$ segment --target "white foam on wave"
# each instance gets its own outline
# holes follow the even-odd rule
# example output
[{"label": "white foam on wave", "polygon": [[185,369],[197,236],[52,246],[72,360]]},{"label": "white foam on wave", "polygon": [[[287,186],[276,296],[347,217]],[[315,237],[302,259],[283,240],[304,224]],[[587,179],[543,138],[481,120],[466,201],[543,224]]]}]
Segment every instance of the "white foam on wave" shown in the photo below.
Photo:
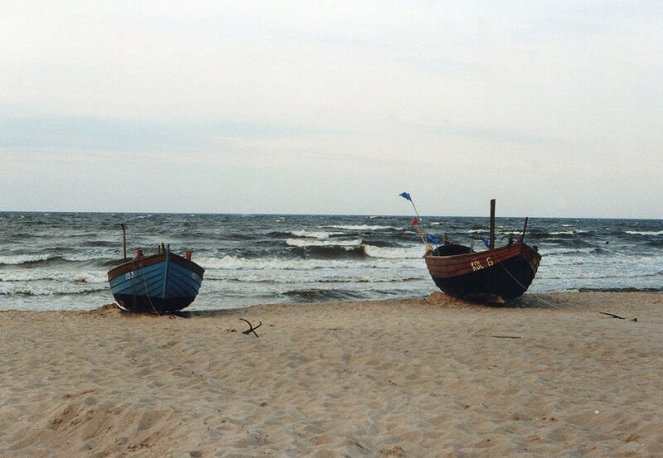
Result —
[{"label": "white foam on wave", "polygon": [[658,236],[663,235],[663,230],[661,231],[625,231],[626,234],[633,235],[654,236]]},{"label": "white foam on wave", "polygon": [[17,295],[38,296],[65,295],[98,292],[108,289],[107,284],[69,282],[71,283],[55,282],[40,282],[29,283],[19,282],[16,283],[12,282],[0,283],[0,295],[4,295],[13,296]]},{"label": "white foam on wave", "polygon": [[324,240],[328,239],[332,235],[339,234],[337,233],[333,233],[321,231],[311,231],[299,230],[297,231],[291,231],[291,234],[296,237],[309,238]]},{"label": "white foam on wave", "polygon": [[18,265],[28,263],[44,261],[48,260],[51,257],[47,254],[42,254],[36,255],[0,255],[0,264],[9,265]]},{"label": "white foam on wave", "polygon": [[552,246],[548,246],[542,249],[542,256],[562,257],[567,260],[574,260],[576,256],[580,259],[586,259],[588,254],[598,253],[597,250],[603,250],[604,253],[611,253],[607,250],[596,247],[576,247]]},{"label": "white foam on wave", "polygon": [[[422,253],[421,249],[412,250],[404,248],[402,253],[380,252],[382,256],[368,257],[362,260],[352,259],[305,259],[293,258],[289,259],[277,258],[248,258],[233,256],[225,256],[221,258],[208,257],[198,258],[197,263],[207,270],[206,274],[214,270],[241,270],[245,272],[254,270],[287,271],[352,270],[360,270],[369,267],[373,269],[395,269],[409,267],[413,260],[421,258]],[[378,251],[383,249],[375,247]]]},{"label": "white foam on wave", "polygon": [[424,251],[423,247],[394,248],[392,247],[378,247],[370,245],[365,245],[365,251],[367,255],[374,258],[395,259],[411,259],[422,258]]},{"label": "white foam on wave", "polygon": [[96,261],[104,258],[108,256],[105,252],[98,250],[89,250],[85,252],[75,253],[67,253],[61,257],[66,261],[73,262],[79,262]]},{"label": "white foam on wave", "polygon": [[324,247],[333,247],[335,246],[347,248],[352,248],[357,247],[361,245],[362,241],[361,239],[348,240],[344,241],[338,240],[319,240],[297,239],[287,239],[286,244],[290,246],[301,247],[309,247],[313,246]]},{"label": "white foam on wave", "polygon": [[337,229],[356,231],[372,231],[381,230],[402,229],[398,227],[379,225],[332,225],[328,226],[325,226],[330,228]]},{"label": "white foam on wave", "polygon": [[209,268],[204,272],[207,291],[222,291],[226,295],[230,289],[239,293],[249,286],[254,295],[263,291],[267,297],[277,295],[286,290],[293,290],[314,287],[324,287],[366,290],[371,290],[379,284],[381,288],[391,288],[391,284],[401,284],[427,280],[421,273],[421,259],[389,259],[363,258],[359,260],[333,260],[293,259],[286,261],[281,260],[226,258],[226,268],[218,269]]},{"label": "white foam on wave", "polygon": [[351,261],[347,260],[304,259],[262,258],[248,258],[233,256],[225,256],[221,258],[208,257],[198,258],[197,263],[206,269],[233,270],[307,270],[325,268],[347,268]]},{"label": "white foam on wave", "polygon": [[93,272],[66,271],[43,269],[32,269],[30,270],[20,270],[16,271],[8,270],[0,270],[0,281],[5,282],[27,282],[44,281],[63,282],[86,283],[94,284],[95,283],[101,283],[105,284],[107,281],[106,273],[97,271]]}]

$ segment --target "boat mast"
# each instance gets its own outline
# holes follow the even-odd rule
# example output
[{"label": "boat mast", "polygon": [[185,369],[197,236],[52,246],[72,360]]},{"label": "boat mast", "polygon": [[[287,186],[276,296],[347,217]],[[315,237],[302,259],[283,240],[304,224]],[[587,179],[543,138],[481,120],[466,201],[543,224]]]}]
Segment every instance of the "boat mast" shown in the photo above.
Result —
[{"label": "boat mast", "polygon": [[127,260],[127,254],[126,235],[126,228],[125,224],[120,224],[123,234],[123,258],[126,263]]},{"label": "boat mast", "polygon": [[523,229],[522,234],[520,238],[520,239],[521,244],[524,240],[527,228],[528,222],[528,217],[526,217],[525,220]]},{"label": "boat mast", "polygon": [[496,200],[491,198],[490,205],[490,222],[489,249],[491,250],[495,248],[495,212]]}]

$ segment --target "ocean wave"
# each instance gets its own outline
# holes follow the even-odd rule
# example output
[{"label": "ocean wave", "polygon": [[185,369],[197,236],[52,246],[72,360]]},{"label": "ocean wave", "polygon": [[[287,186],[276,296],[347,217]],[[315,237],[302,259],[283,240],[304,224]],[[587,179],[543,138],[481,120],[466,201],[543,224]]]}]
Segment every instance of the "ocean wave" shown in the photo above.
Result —
[{"label": "ocean wave", "polygon": [[[220,258],[214,257],[200,257],[196,262],[204,268],[211,271],[216,270],[283,270],[287,271],[298,270],[308,270],[324,268],[347,268],[348,261],[332,260],[321,260],[294,258],[287,259],[274,257],[264,258],[247,258],[239,256],[232,256],[228,255]],[[205,276],[208,277],[207,271]]]},{"label": "ocean wave", "polygon": [[0,256],[0,265],[29,268],[35,268],[53,266],[63,266],[70,265],[87,266],[106,267],[118,264],[123,260],[117,260],[106,257],[97,253],[72,253],[65,255],[39,254],[11,255]]},{"label": "ocean wave", "polygon": [[51,296],[74,295],[96,293],[107,290],[110,297],[110,290],[107,285],[82,283],[74,283],[36,284],[22,283],[6,283],[0,284],[0,295],[5,296]]},{"label": "ocean wave", "polygon": [[267,238],[273,239],[277,239],[288,238],[292,236],[292,231],[271,231],[266,234]]},{"label": "ocean wave", "polygon": [[360,239],[341,241],[306,239],[287,239],[286,244],[291,247],[301,250],[300,256],[312,256],[330,259],[341,258],[361,258],[367,256],[365,247]]},{"label": "ocean wave", "polygon": [[378,246],[364,243],[360,240],[340,241],[317,241],[296,240],[288,245],[304,250],[306,254],[323,258],[330,259],[341,258],[339,259],[353,258],[364,259],[364,258],[387,259],[420,259],[423,255],[423,248],[418,246],[411,247],[389,246]]},{"label": "ocean wave", "polygon": [[53,257],[47,254],[25,254],[23,255],[0,255],[0,265],[14,265],[33,264],[45,262],[54,259],[63,259],[59,257]]},{"label": "ocean wave", "polygon": [[107,284],[107,277],[105,272],[80,272],[60,271],[41,269],[33,270],[5,271],[0,270],[0,282],[25,282],[23,283],[48,281],[59,282],[65,282],[99,284]]},{"label": "ocean wave", "polygon": [[368,257],[390,259],[418,259],[422,258],[424,254],[424,250],[422,246],[411,247],[409,248],[379,247],[371,245],[365,245],[365,251]]},{"label": "ocean wave", "polygon": [[580,240],[571,240],[567,238],[551,238],[547,240],[539,240],[538,245],[550,251],[561,248],[568,250],[572,252],[576,250],[590,250],[585,252],[591,252],[592,249],[597,248],[597,244],[588,241]]},{"label": "ocean wave", "polygon": [[95,263],[102,267],[107,262],[111,262],[112,260],[104,254],[92,252],[80,252],[78,253],[69,253],[58,257],[58,260],[73,263]]},{"label": "ocean wave", "polygon": [[243,284],[270,285],[279,285],[296,284],[300,285],[309,284],[321,284],[325,285],[366,283],[375,284],[385,283],[385,284],[409,282],[427,280],[426,278],[419,275],[405,275],[401,272],[381,272],[381,276],[371,276],[364,273],[343,272],[339,274],[338,270],[329,269],[327,274],[322,274],[303,276],[298,276],[297,280],[293,281],[292,275],[273,271],[213,271],[205,274],[205,281],[219,281]]},{"label": "ocean wave", "polygon": [[361,244],[357,245],[306,245],[294,248],[299,251],[299,255],[305,257],[312,257],[329,260],[330,259],[362,259],[368,257],[366,250],[366,246]]},{"label": "ocean wave", "polygon": [[306,238],[311,238],[321,240],[327,240],[330,236],[337,235],[341,235],[341,232],[334,232],[314,231],[299,230],[295,231],[290,231],[290,235],[297,237]]},{"label": "ocean wave", "polygon": [[637,231],[628,230],[623,232],[630,235],[654,236],[658,236],[663,235],[663,230],[659,231]]},{"label": "ocean wave", "polygon": [[91,240],[83,242],[81,246],[87,247],[98,248],[102,247],[103,248],[110,247],[108,248],[116,247],[118,246],[118,242],[114,240]]},{"label": "ocean wave", "polygon": [[658,292],[663,291],[663,287],[661,288],[647,287],[640,288],[636,287],[579,287],[576,291],[583,292]]},{"label": "ocean wave", "polygon": [[[194,261],[206,269],[202,289],[193,307],[241,306],[264,302],[296,300],[308,301],[363,298],[410,297],[429,293],[435,289],[422,258],[423,248],[410,217],[384,217],[305,215],[301,216],[261,215],[248,217],[233,215],[125,215],[97,214],[83,215],[34,213],[27,216],[10,214],[0,220],[0,231],[5,234],[0,251],[0,307],[34,307],[38,309],[74,309],[86,303],[102,304],[112,301],[106,273],[108,269],[121,263],[121,236],[114,223],[120,219],[130,227],[130,247],[143,246],[149,255],[164,236],[173,241],[173,247],[194,247]],[[528,243],[537,245],[544,258],[531,291],[588,288],[634,288],[642,291],[660,287],[663,282],[662,256],[663,230],[659,221],[551,219],[532,219],[527,236]],[[488,238],[487,218],[438,218],[425,218],[426,230],[484,249],[480,238]],[[498,223],[497,245],[503,245],[503,235],[516,225],[515,220],[501,219]]]},{"label": "ocean wave", "polygon": [[575,247],[573,246],[564,246],[552,247],[548,246],[539,250],[543,256],[560,256],[581,255],[585,255],[593,253],[598,247],[592,246]]},{"label": "ocean wave", "polygon": [[380,248],[399,248],[403,246],[404,243],[408,245],[412,243],[413,238],[409,237],[403,241],[404,240],[389,240],[373,238],[368,238],[362,241],[364,244]]},{"label": "ocean wave", "polygon": [[353,248],[361,246],[363,240],[359,239],[343,241],[339,240],[335,240],[329,241],[323,240],[291,239],[286,239],[286,244],[290,246],[299,247],[334,247]]},{"label": "ocean wave", "polygon": [[291,257],[287,258],[277,257],[250,258],[228,255],[221,257],[201,257],[195,261],[206,269],[205,278],[210,278],[214,271],[237,271],[305,271],[330,270],[347,271],[347,269],[368,269],[372,272],[384,269],[407,269],[421,262],[421,253],[420,249],[413,249],[408,258],[386,257],[370,257],[366,254],[360,258],[344,257],[331,258],[321,257]]},{"label": "ocean wave", "polygon": [[401,230],[402,227],[389,226],[381,225],[330,225],[324,227],[335,229],[339,229],[351,231],[367,231],[390,230]]},{"label": "ocean wave", "polygon": [[543,265],[537,274],[537,278],[541,278],[557,280],[594,280],[609,281],[612,283],[618,283],[626,278],[631,280],[636,279],[649,279],[662,276],[661,272],[653,272],[645,274],[638,272],[632,273],[622,270],[617,270],[607,271],[599,266],[590,266],[583,269],[569,269],[565,270],[559,269],[550,269]]},{"label": "ocean wave", "polygon": [[312,302],[338,300],[355,300],[363,298],[362,294],[357,291],[353,290],[325,289],[314,288],[309,289],[297,289],[284,292],[281,294],[291,300],[299,302]]}]

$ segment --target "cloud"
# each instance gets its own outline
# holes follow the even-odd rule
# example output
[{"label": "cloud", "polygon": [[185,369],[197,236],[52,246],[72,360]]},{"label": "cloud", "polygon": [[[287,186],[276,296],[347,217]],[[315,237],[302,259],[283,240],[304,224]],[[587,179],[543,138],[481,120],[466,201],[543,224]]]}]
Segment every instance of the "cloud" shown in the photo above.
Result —
[{"label": "cloud", "polygon": [[[167,208],[175,199],[189,202],[198,195],[201,210],[352,212],[390,212],[392,201],[378,196],[402,191],[403,185],[419,186],[429,194],[439,194],[441,185],[456,200],[484,202],[495,189],[513,197],[532,185],[564,195],[558,201],[579,202],[583,193],[607,196],[615,214],[656,214],[643,198],[661,187],[660,152],[663,141],[663,60],[662,8],[658,2],[514,2],[390,2],[377,0],[364,2],[243,2],[9,1],[0,18],[0,154],[17,177],[32,169],[51,174],[48,187],[35,187],[32,192],[47,195],[60,186],[63,198],[49,202],[51,208],[78,200],[65,198],[72,169],[129,184],[126,164],[150,170],[155,182],[175,181],[183,170],[197,181],[164,200],[144,189],[150,200],[140,205]],[[241,206],[219,205],[213,194],[226,192],[217,182],[242,184],[246,192]],[[86,208],[113,206],[113,200],[95,199],[94,180],[90,179]],[[365,205],[331,196],[339,186],[364,196]],[[547,199],[544,191],[528,192],[531,202],[521,201],[521,211]],[[39,196],[22,196],[14,205],[34,209]],[[628,191],[614,196],[615,179]],[[429,208],[450,209],[430,197]],[[616,163],[624,173],[618,177],[611,172]],[[19,181],[9,181],[6,189],[20,188]],[[553,214],[570,209],[546,207]],[[455,212],[472,211],[459,203]],[[99,167],[82,161],[94,157]],[[67,172],[56,167],[66,160]],[[22,154],[23,162],[9,161]],[[0,202],[6,208],[15,202]]]}]

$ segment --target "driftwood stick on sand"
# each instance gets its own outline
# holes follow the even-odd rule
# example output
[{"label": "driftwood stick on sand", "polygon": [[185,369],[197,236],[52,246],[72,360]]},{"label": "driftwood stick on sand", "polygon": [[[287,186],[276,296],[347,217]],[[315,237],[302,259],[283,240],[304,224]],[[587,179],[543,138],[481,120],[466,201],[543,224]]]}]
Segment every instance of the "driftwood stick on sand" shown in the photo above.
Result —
[{"label": "driftwood stick on sand", "polygon": [[598,313],[600,313],[609,316],[613,318],[620,319],[625,319],[627,318],[618,315],[606,312],[602,312],[602,311]]},{"label": "driftwood stick on sand", "polygon": [[257,337],[259,337],[255,330],[259,328],[262,324],[261,320],[258,325],[254,327],[248,320],[244,319],[240,319],[240,320],[245,322],[249,325],[249,329],[242,332],[245,335],[252,333]]},{"label": "driftwood stick on sand", "polygon": [[[624,320],[628,318],[624,317],[614,314],[606,312],[602,312],[602,311],[598,313],[600,313],[609,316],[613,318]],[[637,322],[637,318],[630,318],[632,319],[628,319],[631,321]]]}]

